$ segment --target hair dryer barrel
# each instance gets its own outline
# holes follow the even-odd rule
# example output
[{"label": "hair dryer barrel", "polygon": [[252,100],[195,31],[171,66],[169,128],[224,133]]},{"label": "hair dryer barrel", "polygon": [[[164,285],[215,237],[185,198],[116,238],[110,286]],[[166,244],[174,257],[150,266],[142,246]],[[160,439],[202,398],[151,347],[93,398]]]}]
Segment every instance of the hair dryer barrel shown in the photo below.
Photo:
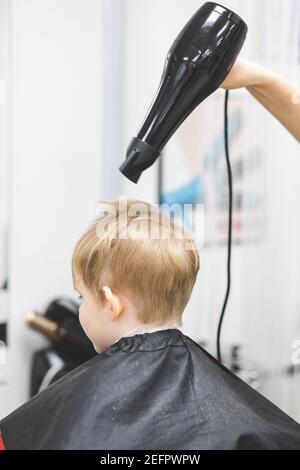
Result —
[{"label": "hair dryer barrel", "polygon": [[247,25],[239,16],[230,10],[218,4],[211,2],[206,2],[192,17],[179,34],[169,49],[159,87],[143,124],[136,137],[132,139],[128,147],[126,158],[119,170],[128,178],[136,183],[144,170],[153,164],[168,141],[176,130],[193,110],[222,84],[229,72],[244,42],[247,31]]}]

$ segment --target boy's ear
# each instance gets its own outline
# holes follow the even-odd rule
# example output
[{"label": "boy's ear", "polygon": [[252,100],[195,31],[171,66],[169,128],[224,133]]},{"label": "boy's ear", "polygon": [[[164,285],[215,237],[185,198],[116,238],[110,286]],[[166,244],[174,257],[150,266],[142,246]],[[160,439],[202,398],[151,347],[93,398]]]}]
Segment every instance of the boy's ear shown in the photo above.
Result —
[{"label": "boy's ear", "polygon": [[112,319],[117,319],[121,313],[123,309],[123,306],[120,298],[117,294],[113,293],[110,287],[108,286],[103,286],[102,289],[103,294],[107,303],[112,314]]}]

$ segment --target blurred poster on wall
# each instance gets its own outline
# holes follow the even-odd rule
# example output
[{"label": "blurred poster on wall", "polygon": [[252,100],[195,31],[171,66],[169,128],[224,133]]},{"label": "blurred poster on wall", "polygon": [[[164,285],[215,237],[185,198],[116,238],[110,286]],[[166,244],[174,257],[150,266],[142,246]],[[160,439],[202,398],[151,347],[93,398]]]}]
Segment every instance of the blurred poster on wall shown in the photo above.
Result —
[{"label": "blurred poster on wall", "polygon": [[[220,90],[198,107],[186,120],[174,135],[167,146],[163,160],[163,174],[161,202],[170,205],[175,204],[186,205],[196,208],[196,204],[204,204],[205,246],[223,244],[227,242],[228,220],[228,181],[225,156],[224,133],[224,93]],[[233,226],[232,239],[234,243],[254,242],[262,239],[265,229],[264,181],[265,173],[264,150],[264,139],[263,132],[259,132],[259,121],[261,117],[251,99],[238,92],[230,92],[228,114],[229,154],[231,163],[233,180]],[[185,213],[185,220],[182,221],[189,230],[193,231],[193,218]]]}]

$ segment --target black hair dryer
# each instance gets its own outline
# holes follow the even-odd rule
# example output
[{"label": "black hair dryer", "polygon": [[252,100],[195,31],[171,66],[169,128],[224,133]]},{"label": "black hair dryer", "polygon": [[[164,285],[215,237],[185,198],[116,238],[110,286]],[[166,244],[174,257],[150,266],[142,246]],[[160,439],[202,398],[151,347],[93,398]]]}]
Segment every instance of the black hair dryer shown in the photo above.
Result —
[{"label": "black hair dryer", "polygon": [[143,171],[149,167],[156,161],[165,145],[176,130],[193,110],[222,84],[229,72],[244,42],[248,28],[245,22],[234,12],[218,4],[211,2],[207,2],[196,12],[182,30],[173,43],[168,53],[158,91],[154,100],[151,105],[144,122],[137,136],[132,139],[127,150],[126,159],[119,168],[122,173],[133,182],[137,183]]}]

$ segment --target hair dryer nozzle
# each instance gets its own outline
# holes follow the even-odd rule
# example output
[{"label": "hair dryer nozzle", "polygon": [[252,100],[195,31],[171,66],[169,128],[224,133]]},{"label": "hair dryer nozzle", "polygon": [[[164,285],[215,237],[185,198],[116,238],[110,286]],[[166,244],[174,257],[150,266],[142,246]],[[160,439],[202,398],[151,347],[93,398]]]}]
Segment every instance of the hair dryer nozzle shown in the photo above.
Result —
[{"label": "hair dryer nozzle", "polygon": [[133,137],[127,149],[126,160],[122,164],[119,169],[123,175],[133,182],[137,183],[143,171],[152,165],[160,155],[160,152],[158,151],[149,144],[143,141],[136,137]]}]

